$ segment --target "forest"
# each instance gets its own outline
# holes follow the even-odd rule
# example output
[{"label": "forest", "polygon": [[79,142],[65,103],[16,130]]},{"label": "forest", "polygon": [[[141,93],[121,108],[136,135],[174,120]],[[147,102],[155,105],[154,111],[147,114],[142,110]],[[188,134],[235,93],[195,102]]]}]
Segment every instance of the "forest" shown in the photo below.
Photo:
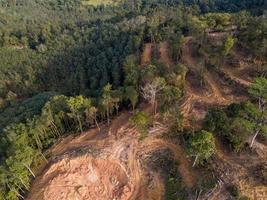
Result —
[{"label": "forest", "polygon": [[[185,131],[186,146],[188,155],[193,158],[194,165],[203,165],[215,152],[214,136],[215,132],[227,145],[231,151],[238,152],[245,148],[249,137],[254,136],[251,145],[258,136],[266,143],[267,131],[267,77],[267,11],[267,2],[263,0],[132,0],[104,0],[100,1],[88,0],[2,0],[0,4],[0,200],[16,200],[26,198],[32,182],[36,176],[35,172],[42,162],[48,162],[49,155],[46,151],[66,136],[80,134],[92,128],[100,129],[103,123],[110,124],[115,115],[126,110],[135,113],[129,122],[141,133],[140,139],[146,138],[149,133],[148,129],[153,123],[145,112],[138,112],[145,101],[152,105],[153,115],[159,114],[169,122],[174,135]],[[213,108],[209,110],[200,129],[196,131],[186,130],[182,127],[183,116],[180,103],[186,93],[186,77],[191,73],[187,66],[181,62],[183,42],[190,37],[197,41],[194,47],[196,55],[207,55],[206,69],[200,69],[194,79],[205,85],[205,70],[213,70],[221,74],[220,66],[231,60],[229,51],[235,48],[245,49],[258,63],[254,73],[255,78],[250,86],[242,90],[249,97],[244,101],[232,103],[226,106]],[[163,42],[168,42],[174,66],[166,69],[165,64],[154,58],[145,68],[139,65],[146,43],[157,44]],[[212,46],[209,40],[209,35],[224,32],[228,35],[219,46]],[[170,192],[165,199],[175,199],[177,194]],[[157,57],[156,53],[152,51],[152,56]],[[267,172],[263,178],[267,181]],[[231,82],[233,88],[235,83]]]}]

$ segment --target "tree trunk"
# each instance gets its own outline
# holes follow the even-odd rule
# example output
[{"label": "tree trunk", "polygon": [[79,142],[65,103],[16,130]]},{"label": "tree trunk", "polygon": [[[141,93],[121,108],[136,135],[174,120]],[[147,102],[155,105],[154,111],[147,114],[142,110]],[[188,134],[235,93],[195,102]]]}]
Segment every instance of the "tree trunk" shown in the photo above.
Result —
[{"label": "tree trunk", "polygon": [[256,138],[260,131],[261,130],[257,130],[253,137],[251,141],[250,147],[252,148]]},{"label": "tree trunk", "polygon": [[154,116],[156,113],[156,99],[155,94],[152,98],[152,102],[153,112]]},{"label": "tree trunk", "polygon": [[108,125],[110,125],[109,112],[109,108],[107,108],[107,117]]},{"label": "tree trunk", "polygon": [[42,152],[41,150],[40,153],[40,154],[46,163],[48,163],[48,161]]},{"label": "tree trunk", "polygon": [[16,189],[12,187],[12,189],[8,183],[7,185],[10,190],[11,191],[15,192],[17,196],[18,196],[23,199],[25,199]]},{"label": "tree trunk", "polygon": [[136,105],[132,104],[132,109],[133,113],[135,110],[135,106]]},{"label": "tree trunk", "polygon": [[34,134],[35,142],[37,146],[38,149],[41,150],[43,148],[42,143],[38,134]]},{"label": "tree trunk", "polygon": [[18,191],[13,188],[12,191],[13,191],[17,194],[16,195],[23,199],[25,199]]},{"label": "tree trunk", "polygon": [[115,105],[116,111],[116,115],[120,114],[119,113],[119,105],[117,104]]},{"label": "tree trunk", "polygon": [[82,134],[83,131],[81,121],[79,115],[77,115],[77,120],[78,118],[79,127]]},{"label": "tree trunk", "polygon": [[20,180],[20,181],[24,187],[28,190],[29,190],[29,188],[22,179],[23,178],[19,178]]},{"label": "tree trunk", "polygon": [[35,179],[36,176],[35,175],[28,165],[24,164],[25,168],[26,167]]},{"label": "tree trunk", "polygon": [[98,125],[96,114],[94,117],[95,123],[99,131],[100,131],[99,123]]},{"label": "tree trunk", "polygon": [[17,183],[15,181],[15,185],[18,187],[19,191],[22,191],[20,192],[24,193],[24,191],[22,187]]},{"label": "tree trunk", "polygon": [[192,167],[195,167],[196,164],[198,159],[198,156],[196,156]]}]

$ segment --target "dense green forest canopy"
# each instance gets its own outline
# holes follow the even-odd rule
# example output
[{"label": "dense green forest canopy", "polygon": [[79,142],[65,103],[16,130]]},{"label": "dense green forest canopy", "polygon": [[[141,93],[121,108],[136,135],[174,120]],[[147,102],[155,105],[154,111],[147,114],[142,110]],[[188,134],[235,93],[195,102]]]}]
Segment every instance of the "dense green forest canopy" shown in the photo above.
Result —
[{"label": "dense green forest canopy", "polygon": [[109,120],[109,116],[121,106],[135,108],[139,98],[139,84],[149,80],[153,77],[157,77],[162,83],[165,105],[173,105],[182,94],[182,86],[169,79],[182,75],[186,75],[186,69],[178,64],[171,77],[161,70],[155,70],[155,66],[150,66],[147,71],[140,72],[139,66],[139,54],[145,42],[171,41],[174,56],[178,55],[179,42],[183,36],[194,36],[199,39],[204,34],[206,29],[222,29],[232,25],[236,26],[238,31],[236,37],[239,43],[261,59],[266,56],[266,43],[267,21],[264,12],[266,1],[262,0],[213,0],[134,0],[106,0],[100,1],[86,0],[3,0],[0,3],[0,199],[16,200],[25,194],[29,187],[32,174],[28,169],[32,166],[37,166],[43,151],[53,144],[62,134],[81,131],[92,126],[98,126],[97,120]]}]

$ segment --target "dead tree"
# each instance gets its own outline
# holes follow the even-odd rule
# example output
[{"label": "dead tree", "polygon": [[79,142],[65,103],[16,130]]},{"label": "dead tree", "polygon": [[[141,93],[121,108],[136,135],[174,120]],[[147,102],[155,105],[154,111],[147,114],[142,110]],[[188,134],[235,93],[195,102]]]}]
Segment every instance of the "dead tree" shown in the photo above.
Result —
[{"label": "dead tree", "polygon": [[157,110],[157,102],[158,94],[165,88],[166,84],[164,78],[156,77],[152,82],[148,83],[143,87],[141,89],[142,95],[144,98],[145,99],[149,101],[153,107],[153,113],[156,114]]}]

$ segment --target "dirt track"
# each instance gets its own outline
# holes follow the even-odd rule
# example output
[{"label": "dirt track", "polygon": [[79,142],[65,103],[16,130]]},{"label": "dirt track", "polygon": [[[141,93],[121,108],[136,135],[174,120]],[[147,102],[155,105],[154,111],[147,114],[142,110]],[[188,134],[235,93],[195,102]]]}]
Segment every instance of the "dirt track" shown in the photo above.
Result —
[{"label": "dirt track", "polygon": [[[226,84],[222,85],[222,82],[224,82],[221,77],[212,72],[210,72],[207,68],[203,74],[203,78],[205,85],[201,87],[200,83],[193,83],[197,78],[192,76],[200,73],[200,70],[203,64],[199,63],[200,56],[197,58],[192,55],[193,50],[192,46],[194,42],[193,38],[187,37],[182,47],[182,62],[188,67],[189,71],[186,80],[186,89],[185,87],[186,94],[183,101],[181,105],[181,111],[186,119],[194,117],[196,120],[200,120],[204,118],[206,112],[208,107],[213,106],[223,106],[228,105],[234,102],[242,101],[247,99],[247,97],[240,95],[235,91],[233,89],[234,86],[230,86]],[[246,85],[248,84],[244,79],[239,78],[243,84],[244,81]],[[227,91],[231,91],[230,94],[226,94],[230,92],[224,92]],[[198,108],[194,107],[199,104]],[[205,56],[201,58],[204,60]]]},{"label": "dirt track", "polygon": [[169,68],[174,65],[174,64],[171,58],[170,59],[169,51],[169,47],[167,42],[161,42],[159,43],[159,47],[160,61],[162,62]]},{"label": "dirt track", "polygon": [[149,63],[150,63],[152,56],[152,45],[153,47],[152,43],[146,43],[145,45],[144,43],[144,48],[141,56],[141,60],[140,62],[141,66],[145,65]]},{"label": "dirt track", "polygon": [[180,162],[179,166],[178,167],[180,173],[186,186],[189,188],[191,188],[197,183],[197,179],[195,173],[192,169],[184,151],[179,145],[176,145],[167,141],[165,141],[161,139],[155,139],[153,140],[149,140],[144,142],[143,147],[143,152],[145,152],[147,153],[155,151],[157,149],[161,149],[165,148],[171,150],[174,154],[174,159]]}]

